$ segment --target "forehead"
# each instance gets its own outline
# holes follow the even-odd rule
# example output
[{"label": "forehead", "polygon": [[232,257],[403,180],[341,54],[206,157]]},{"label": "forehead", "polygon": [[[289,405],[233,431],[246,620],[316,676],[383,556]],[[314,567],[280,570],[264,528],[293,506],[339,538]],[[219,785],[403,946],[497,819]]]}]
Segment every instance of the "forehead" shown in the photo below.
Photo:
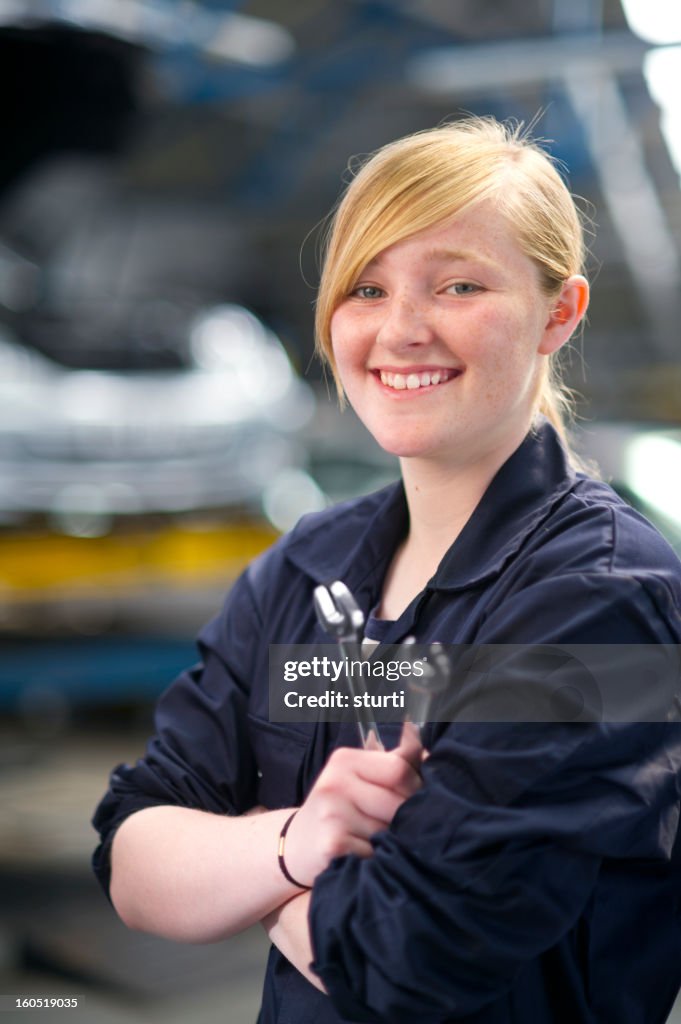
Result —
[{"label": "forehead", "polygon": [[528,269],[535,266],[533,261],[523,252],[515,231],[507,218],[491,202],[483,202],[467,209],[443,221],[409,235],[389,245],[377,253],[366,266],[388,266],[397,260],[412,256],[426,265],[457,261],[466,262],[475,261],[492,265],[506,266],[512,263],[518,268],[523,265]]}]

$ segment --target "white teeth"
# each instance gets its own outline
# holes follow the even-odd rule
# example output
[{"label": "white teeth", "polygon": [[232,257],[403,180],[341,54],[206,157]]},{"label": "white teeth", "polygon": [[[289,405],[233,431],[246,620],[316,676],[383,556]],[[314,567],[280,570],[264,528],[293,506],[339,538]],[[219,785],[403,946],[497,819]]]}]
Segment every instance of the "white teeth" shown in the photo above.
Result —
[{"label": "white teeth", "polygon": [[425,371],[418,373],[410,373],[406,375],[401,373],[396,373],[380,370],[380,376],[381,384],[397,390],[413,390],[423,387],[434,386],[449,380],[452,375],[450,371]]}]

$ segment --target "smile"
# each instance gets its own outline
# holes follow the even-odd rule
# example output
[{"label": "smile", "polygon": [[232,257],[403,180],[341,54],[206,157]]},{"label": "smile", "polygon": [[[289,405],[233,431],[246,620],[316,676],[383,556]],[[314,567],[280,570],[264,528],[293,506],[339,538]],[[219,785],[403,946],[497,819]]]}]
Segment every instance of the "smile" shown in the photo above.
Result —
[{"label": "smile", "polygon": [[421,388],[432,387],[446,382],[460,375],[462,371],[453,369],[437,369],[439,370],[403,373],[380,370],[376,372],[382,384],[394,390],[416,390]]}]

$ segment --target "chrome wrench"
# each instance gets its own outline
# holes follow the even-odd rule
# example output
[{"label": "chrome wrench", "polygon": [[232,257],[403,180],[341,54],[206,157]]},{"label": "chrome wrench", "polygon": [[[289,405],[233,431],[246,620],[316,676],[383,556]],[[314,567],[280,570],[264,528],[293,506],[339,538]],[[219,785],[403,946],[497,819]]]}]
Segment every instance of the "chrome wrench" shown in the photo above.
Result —
[{"label": "chrome wrench", "polygon": [[[408,719],[416,726],[420,735],[424,726],[430,719],[430,713],[432,702],[447,686],[450,676],[450,666],[442,645],[438,643],[434,643],[429,646],[429,659],[425,662],[423,675],[417,676],[411,675],[409,685]],[[409,637],[403,642],[403,647],[407,647],[415,642],[414,637]]]},{"label": "chrome wrench", "polygon": [[[358,654],[361,658],[361,647],[364,616],[347,586],[339,579],[328,586],[320,585],[315,588],[313,595],[315,609],[318,621],[324,630],[336,639],[346,665],[353,659],[353,655]],[[369,709],[355,703],[355,696],[365,692],[357,687],[352,675],[346,670],[346,681],[356,715],[362,746],[377,749],[384,749],[376,723]]]}]

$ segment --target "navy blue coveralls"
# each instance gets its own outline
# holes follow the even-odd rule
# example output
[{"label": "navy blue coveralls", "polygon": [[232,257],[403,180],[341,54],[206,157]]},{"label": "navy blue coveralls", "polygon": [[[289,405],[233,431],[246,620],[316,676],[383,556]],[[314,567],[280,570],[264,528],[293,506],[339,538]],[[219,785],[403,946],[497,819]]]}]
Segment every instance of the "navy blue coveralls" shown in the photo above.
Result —
[{"label": "navy blue coveralls", "polygon": [[[455,722],[427,727],[425,740],[432,753],[423,768],[424,787],[401,806],[389,829],[376,835],[371,859],[350,856],[333,861],[314,886],[310,916],[314,965],[331,995],[319,993],[273,947],[267,969],[260,1024],[335,1024],[339,1021],[381,1021],[396,1024],[454,1021],[479,1024],[662,1024],[681,984],[681,841],[678,836],[681,760],[681,725],[502,725]],[[95,855],[95,869],[106,890],[109,880],[109,848],[116,826],[133,811],[159,803],[187,806],[222,814],[241,814],[258,802],[271,809],[301,804],[334,746],[358,744],[353,724],[280,724],[268,721],[268,644],[327,641],[315,621],[311,591],[320,582],[344,579],[367,615],[378,601],[387,566],[408,525],[403,486],[397,485],[307,518],[251,565],[232,588],[223,610],[199,637],[202,663],[181,676],[158,701],[155,735],[135,766],[118,766],[94,818],[103,840]],[[428,585],[395,623],[379,624],[387,642],[415,633],[417,640],[475,644],[680,644],[681,640],[681,564],[657,532],[604,484],[572,472],[553,429],[544,421],[502,467]]]}]

